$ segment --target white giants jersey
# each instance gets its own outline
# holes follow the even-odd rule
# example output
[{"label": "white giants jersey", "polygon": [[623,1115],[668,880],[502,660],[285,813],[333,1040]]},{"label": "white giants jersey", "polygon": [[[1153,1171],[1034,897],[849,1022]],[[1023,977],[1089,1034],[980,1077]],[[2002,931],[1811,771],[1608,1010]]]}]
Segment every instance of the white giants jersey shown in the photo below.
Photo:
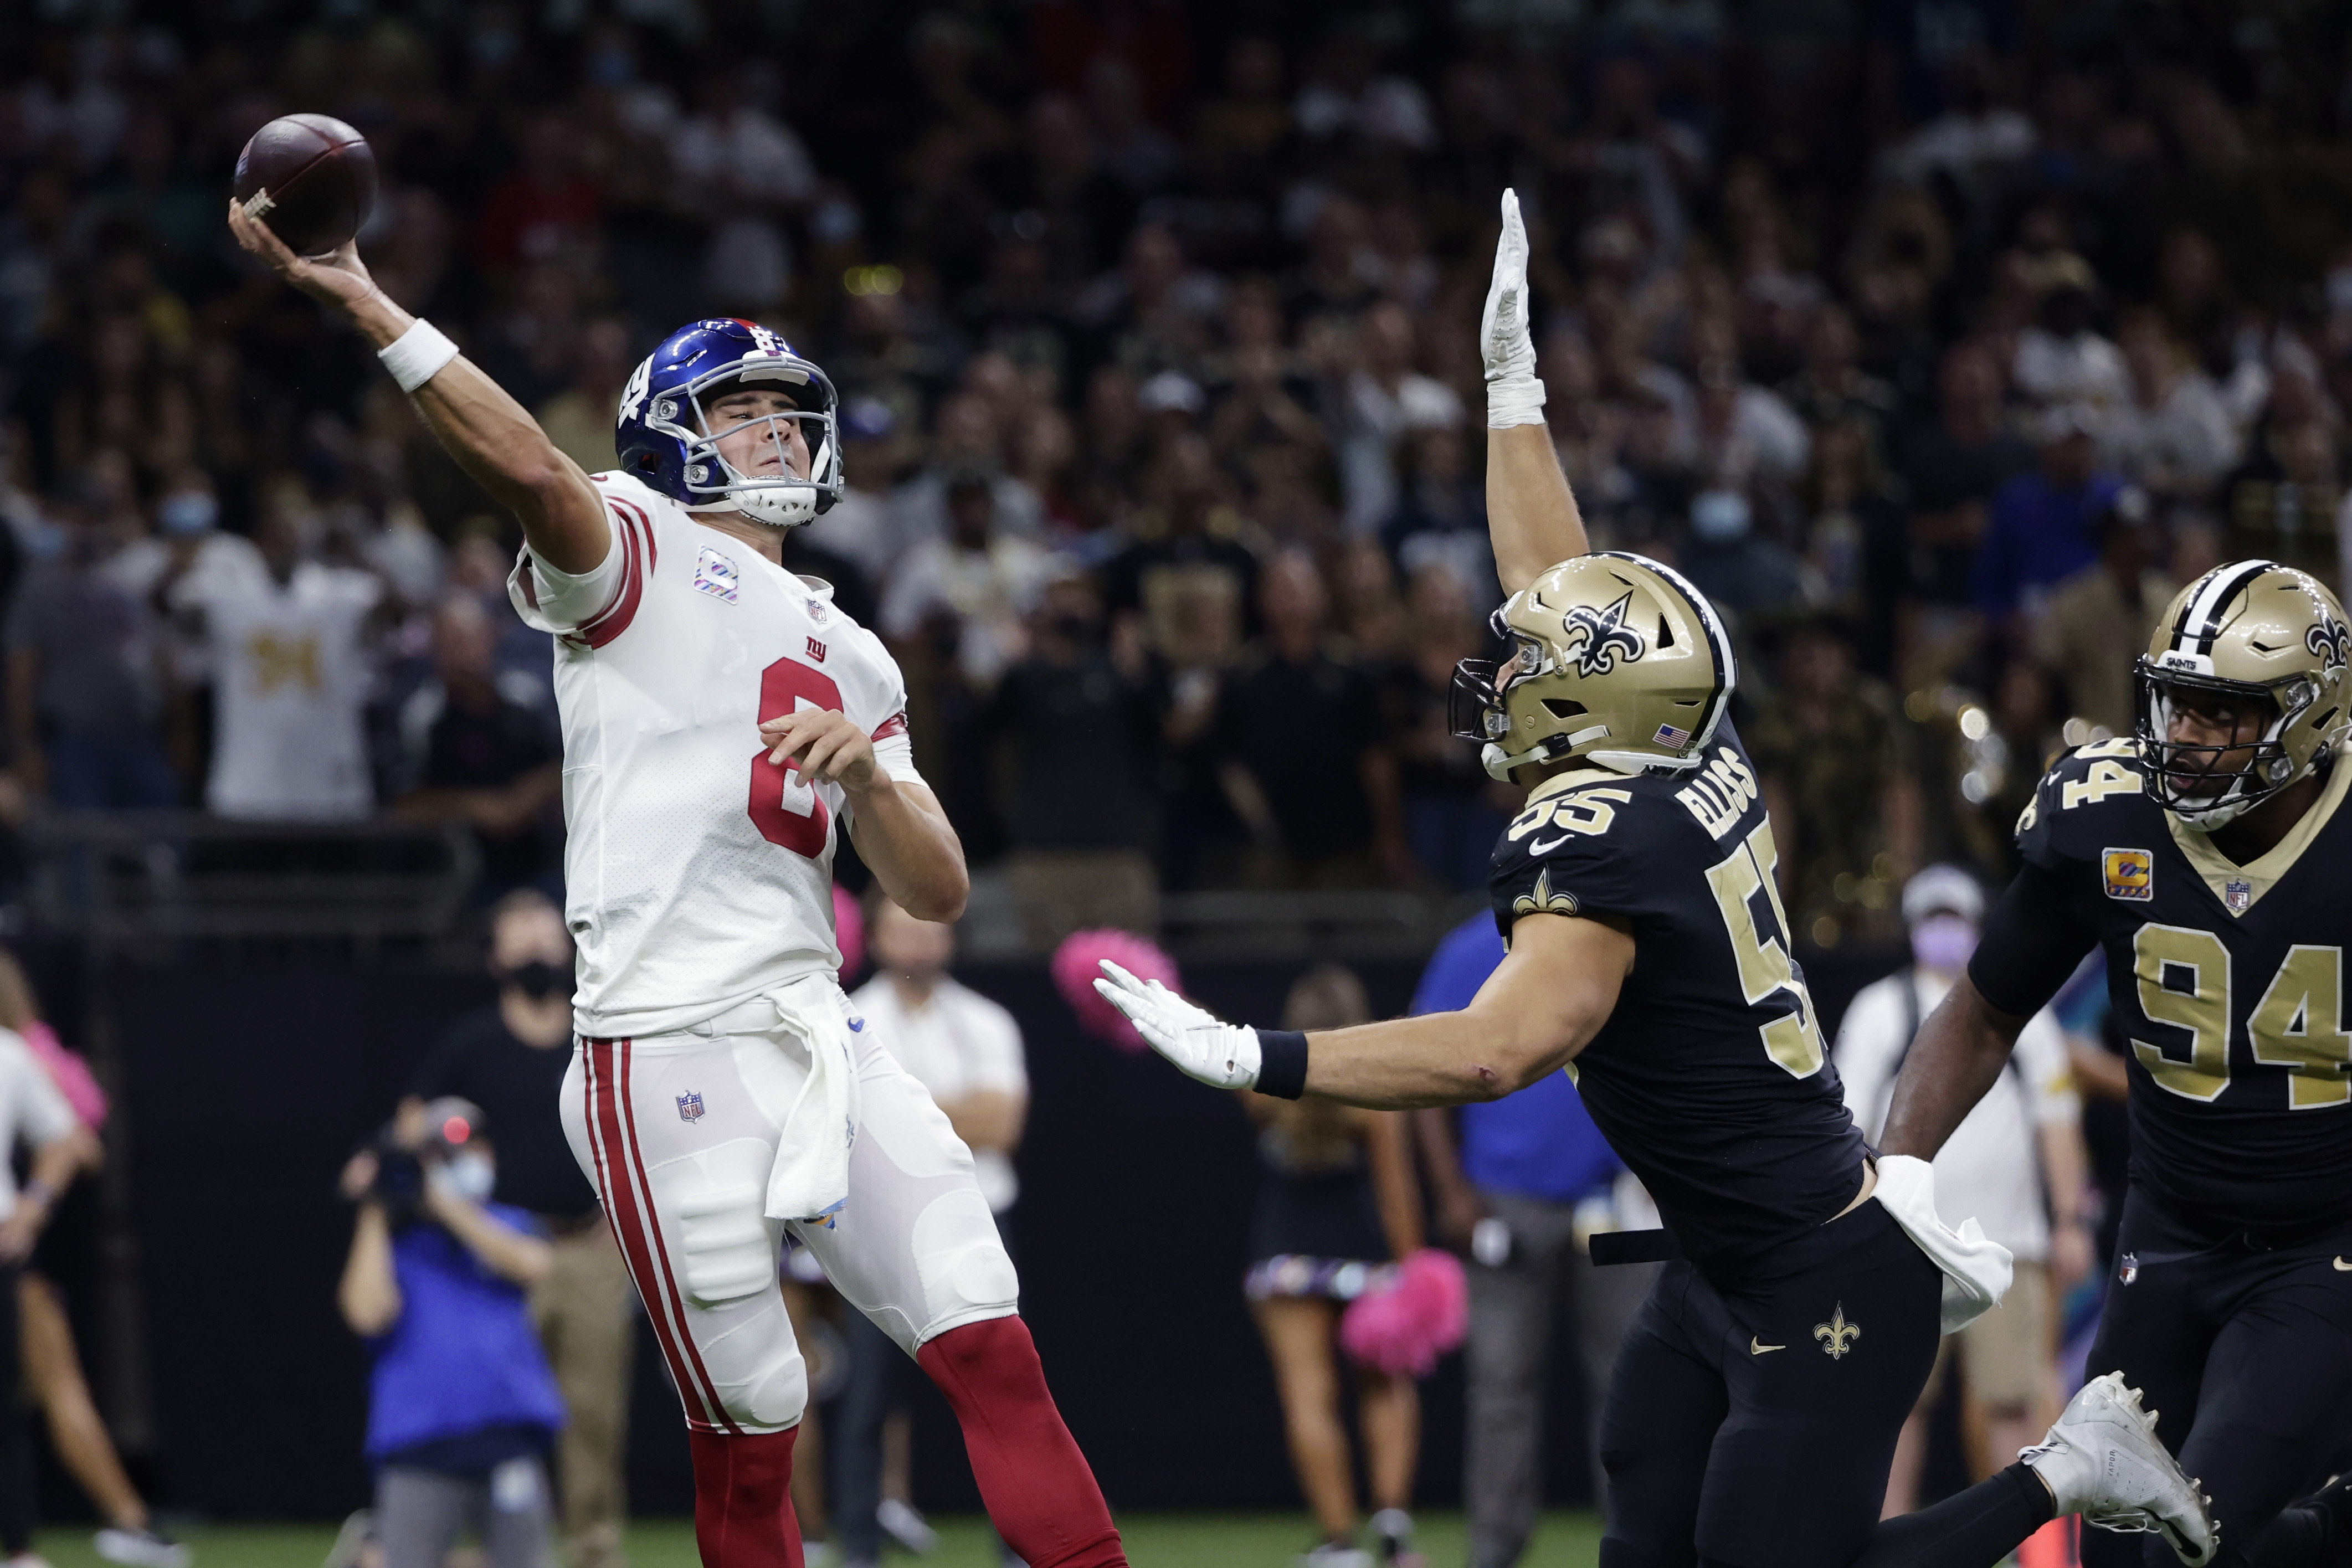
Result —
[{"label": "white giants jersey", "polygon": [[807,973],[836,969],[830,868],[845,793],[838,785],[807,786],[792,768],[769,763],[757,725],[803,707],[843,711],[876,739],[877,761],[895,779],[919,783],[906,736],[903,677],[877,638],[833,607],[831,587],[790,574],[748,545],[696,521],[677,503],[623,473],[594,476],[614,538],[603,564],[572,577],[523,552],[509,580],[509,595],[527,623],[555,633],[555,685],[562,727],[568,922],[580,953],[575,1025],[583,1037],[634,1038],[681,1030]]}]

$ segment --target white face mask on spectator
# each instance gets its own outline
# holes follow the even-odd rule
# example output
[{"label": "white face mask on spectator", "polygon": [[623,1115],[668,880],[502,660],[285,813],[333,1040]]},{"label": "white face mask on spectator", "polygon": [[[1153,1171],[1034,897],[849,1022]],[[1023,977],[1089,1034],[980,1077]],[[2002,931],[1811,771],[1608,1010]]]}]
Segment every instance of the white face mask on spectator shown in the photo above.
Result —
[{"label": "white face mask on spectator", "polygon": [[461,1152],[451,1155],[432,1169],[430,1179],[444,1186],[455,1195],[478,1204],[488,1200],[495,1185],[495,1164],[489,1155],[477,1152]]}]

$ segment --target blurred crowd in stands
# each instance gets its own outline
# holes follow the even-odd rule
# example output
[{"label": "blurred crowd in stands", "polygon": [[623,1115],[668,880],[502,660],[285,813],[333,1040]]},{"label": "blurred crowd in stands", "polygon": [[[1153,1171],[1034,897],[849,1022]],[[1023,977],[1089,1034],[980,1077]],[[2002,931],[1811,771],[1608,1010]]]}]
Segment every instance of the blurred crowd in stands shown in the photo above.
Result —
[{"label": "blurred crowd in stands", "polygon": [[1160,0],[977,0],[826,9],[778,0],[536,0],[529,5],[54,3],[0,21],[0,549],[8,558],[8,810],[190,806],[260,820],[431,814],[471,824],[497,889],[554,879],[562,839],[547,646],[505,603],[516,531],[437,450],[361,342],[237,256],[221,214],[238,146],[274,113],[327,110],[370,136],[384,176],[362,248],[387,292],[450,332],[591,471],[610,466],[616,392],[638,355],[699,313],[760,319],[828,368],[841,389],[849,494],[788,549],[892,643],[909,678],[917,752],[979,866],[1000,868],[1045,935],[1077,919],[1145,925],[1163,888],[1475,888],[1508,799],[1444,727],[1444,688],[1499,595],[1485,538],[1483,397],[1475,337],[1504,186],[1530,212],[1547,414],[1595,542],[1677,562],[1733,621],[1744,661],[1738,721],[1768,780],[1801,933],[1814,946],[1897,937],[1895,890],[1933,860],[2004,873],[2010,825],[2052,750],[2130,730],[2129,659],[2174,586],[2221,559],[2267,554],[2340,582],[2352,368],[2352,16],[2339,9],[1921,0],[1455,0],[1449,5],[1257,7]]}]

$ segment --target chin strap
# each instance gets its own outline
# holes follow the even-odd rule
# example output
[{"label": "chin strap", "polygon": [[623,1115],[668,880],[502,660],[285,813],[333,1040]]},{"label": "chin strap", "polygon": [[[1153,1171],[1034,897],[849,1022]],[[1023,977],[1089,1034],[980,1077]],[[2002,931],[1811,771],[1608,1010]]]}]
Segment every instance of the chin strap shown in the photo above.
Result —
[{"label": "chin strap", "polygon": [[[1607,736],[1606,727],[1596,727],[1572,734],[1550,736],[1526,751],[1512,753],[1491,742],[1482,747],[1481,762],[1489,776],[1502,782],[1511,782],[1511,774],[1520,767],[1556,761],[1587,741]],[[1680,772],[1696,767],[1705,760],[1696,747],[1690,755],[1680,758],[1661,757],[1644,753],[1597,750],[1585,754],[1582,760],[1621,774],[1632,775],[1653,770]]]},{"label": "chin strap", "polygon": [[1548,763],[1564,753],[1573,744],[1565,737],[1554,736],[1538,742],[1535,747],[1521,752],[1507,752],[1499,745],[1490,742],[1482,747],[1481,757],[1482,765],[1489,776],[1501,782],[1511,782],[1510,774],[1519,768],[1536,763]]}]

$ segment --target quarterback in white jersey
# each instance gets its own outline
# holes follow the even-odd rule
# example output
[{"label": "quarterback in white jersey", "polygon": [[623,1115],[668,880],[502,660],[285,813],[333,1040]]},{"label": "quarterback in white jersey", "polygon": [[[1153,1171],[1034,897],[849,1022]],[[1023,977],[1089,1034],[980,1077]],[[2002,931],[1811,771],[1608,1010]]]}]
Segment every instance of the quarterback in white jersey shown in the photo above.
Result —
[{"label": "quarterback in white jersey", "polygon": [[301,259],[232,202],[232,231],[295,286],[350,317],[456,461],[521,520],[526,545],[509,586],[520,613],[554,636],[563,737],[569,923],[580,950],[576,1051],[560,1108],[576,1156],[594,1181],[685,1406],[696,1474],[698,1544],[707,1568],[802,1568],[788,1483],[807,1378],[778,1286],[779,1252],[787,1233],[814,1252],[843,1295],[924,1366],[957,1412],[983,1499],[1003,1541],[1034,1568],[1111,1568],[1127,1561],[1097,1486],[1056,1410],[1017,1305],[1017,1281],[963,1145],[931,1100],[875,1040],[836,984],[831,861],[843,829],[887,894],[919,918],[953,921],[970,889],[960,841],[911,763],[900,674],[879,642],[832,606],[830,588],[782,569],[782,533],[814,518],[842,493],[832,383],[766,328],[732,319],[695,321],[667,338],[629,379],[617,416],[621,471],[590,477],[446,339],[383,296],[352,246]]},{"label": "quarterback in white jersey", "polygon": [[869,738],[877,767],[897,783],[920,787],[906,730],[904,680],[880,640],[834,608],[830,585],[804,580],[697,520],[677,502],[621,472],[594,476],[620,544],[590,573],[567,577],[526,551],[509,580],[509,595],[527,623],[559,634],[554,677],[563,730],[569,922],[581,956],[575,1020],[583,1037],[639,1037],[685,1029],[801,976],[836,972],[830,867],[849,791],[838,779],[809,781],[759,745],[758,726],[803,710],[837,713]]}]

